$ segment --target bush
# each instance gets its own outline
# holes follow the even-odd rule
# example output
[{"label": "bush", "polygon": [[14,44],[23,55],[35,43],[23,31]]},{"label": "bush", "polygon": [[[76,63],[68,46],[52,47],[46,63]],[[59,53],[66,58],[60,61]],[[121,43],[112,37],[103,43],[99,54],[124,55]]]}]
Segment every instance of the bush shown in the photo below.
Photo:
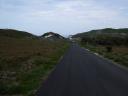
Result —
[{"label": "bush", "polygon": [[106,48],[106,52],[112,52],[112,46],[107,46]]}]

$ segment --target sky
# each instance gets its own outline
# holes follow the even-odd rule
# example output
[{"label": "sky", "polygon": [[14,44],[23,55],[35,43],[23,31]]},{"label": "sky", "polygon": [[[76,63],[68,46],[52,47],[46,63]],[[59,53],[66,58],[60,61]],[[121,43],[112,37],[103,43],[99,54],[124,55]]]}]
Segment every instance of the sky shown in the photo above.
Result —
[{"label": "sky", "polygon": [[46,32],[50,32],[50,31],[58,33],[64,36],[72,35],[77,33],[84,32],[95,29],[110,28],[128,28],[128,0],[0,0],[0,29],[6,28],[11,29],[15,29],[25,31],[32,33],[36,35],[41,35]]}]

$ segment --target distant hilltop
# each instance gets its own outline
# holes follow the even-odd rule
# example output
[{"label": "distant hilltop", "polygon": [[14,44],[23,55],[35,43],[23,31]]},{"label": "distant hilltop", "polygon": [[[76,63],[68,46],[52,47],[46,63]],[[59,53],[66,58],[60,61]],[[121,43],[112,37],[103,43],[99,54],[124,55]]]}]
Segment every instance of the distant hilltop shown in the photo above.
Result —
[{"label": "distant hilltop", "polygon": [[87,32],[79,33],[75,35],[74,35],[71,37],[72,41],[76,41],[90,43],[97,44],[106,45],[110,44],[108,45],[128,45],[128,28],[121,29],[117,29],[107,28],[106,29],[102,29],[89,31]]},{"label": "distant hilltop", "polygon": [[40,37],[42,38],[51,40],[64,39],[66,39],[64,37],[56,33],[52,32],[48,32],[44,34]]},{"label": "distant hilltop", "polygon": [[116,29],[110,28],[107,28],[103,29],[93,30],[86,32],[80,33],[73,35],[72,34],[72,38],[79,38],[90,37],[103,36],[101,35],[112,36],[118,36],[116,37],[120,36],[118,37],[122,36],[123,37],[128,35],[128,28]]},{"label": "distant hilltop", "polygon": [[16,30],[12,29],[0,29],[0,37],[4,37],[15,38],[31,38],[29,37],[33,38],[31,37],[36,37],[36,36],[30,33],[23,31]]},{"label": "distant hilltop", "polygon": [[22,31],[11,29],[0,29],[0,37],[4,37],[13,38],[36,38],[41,39],[54,40],[62,40],[66,39],[62,36],[56,33],[52,32],[48,32],[43,34],[44,35],[38,36],[34,35],[28,32]]},{"label": "distant hilltop", "polygon": [[[86,32],[80,33],[73,35],[69,36],[69,39],[74,39],[78,40],[84,38],[88,38],[92,39],[102,37],[103,39],[106,38],[113,37],[128,38],[128,28],[118,29],[106,28],[104,29],[93,30]],[[0,29],[0,37],[4,37],[15,38],[36,38],[50,40],[64,40],[65,38],[59,34],[54,32],[49,32],[42,34],[44,35],[38,36],[34,35],[28,32],[22,31],[11,29]]]}]

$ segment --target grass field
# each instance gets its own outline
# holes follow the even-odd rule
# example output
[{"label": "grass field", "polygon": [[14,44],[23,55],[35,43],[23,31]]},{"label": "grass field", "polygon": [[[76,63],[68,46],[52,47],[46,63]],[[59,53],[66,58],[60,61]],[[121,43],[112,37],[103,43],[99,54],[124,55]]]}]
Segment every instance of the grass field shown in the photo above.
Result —
[{"label": "grass field", "polygon": [[19,39],[15,38],[1,37],[0,40],[0,96],[34,96],[34,94],[38,88],[39,88],[41,83],[46,79],[48,75],[57,63],[59,59],[64,53],[68,47],[68,43],[65,41],[58,41],[54,42],[45,40],[33,39],[27,38],[29,39]]},{"label": "grass field", "polygon": [[120,64],[124,66],[127,66],[128,68],[128,46],[112,46],[112,52],[107,52],[106,47],[107,46],[96,45],[98,46],[91,45],[87,44],[89,45],[81,45],[88,49],[92,51],[101,54],[99,55],[103,55],[103,56],[112,60],[115,62],[118,62],[116,63]]}]

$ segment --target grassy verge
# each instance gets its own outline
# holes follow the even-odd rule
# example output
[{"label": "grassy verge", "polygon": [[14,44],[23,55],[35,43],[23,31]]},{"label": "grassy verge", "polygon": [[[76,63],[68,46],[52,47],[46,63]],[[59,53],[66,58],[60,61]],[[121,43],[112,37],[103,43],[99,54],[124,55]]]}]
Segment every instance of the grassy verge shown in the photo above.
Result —
[{"label": "grassy verge", "polygon": [[112,46],[112,52],[107,52],[106,47],[107,46],[95,45],[96,46],[92,45],[88,44],[89,45],[85,44],[87,45],[81,45],[88,49],[96,53],[98,53],[103,56],[109,59],[115,61],[113,62],[117,62],[117,63],[128,67],[128,46]]},{"label": "grassy verge", "polygon": [[63,55],[65,51],[68,47],[68,43],[65,41],[60,41],[52,42],[44,40],[30,39],[18,39],[6,38],[2,38],[2,40],[0,40],[0,95],[5,96],[34,96],[34,94],[42,82],[43,81],[45,80],[50,72],[56,64],[61,56]]}]

